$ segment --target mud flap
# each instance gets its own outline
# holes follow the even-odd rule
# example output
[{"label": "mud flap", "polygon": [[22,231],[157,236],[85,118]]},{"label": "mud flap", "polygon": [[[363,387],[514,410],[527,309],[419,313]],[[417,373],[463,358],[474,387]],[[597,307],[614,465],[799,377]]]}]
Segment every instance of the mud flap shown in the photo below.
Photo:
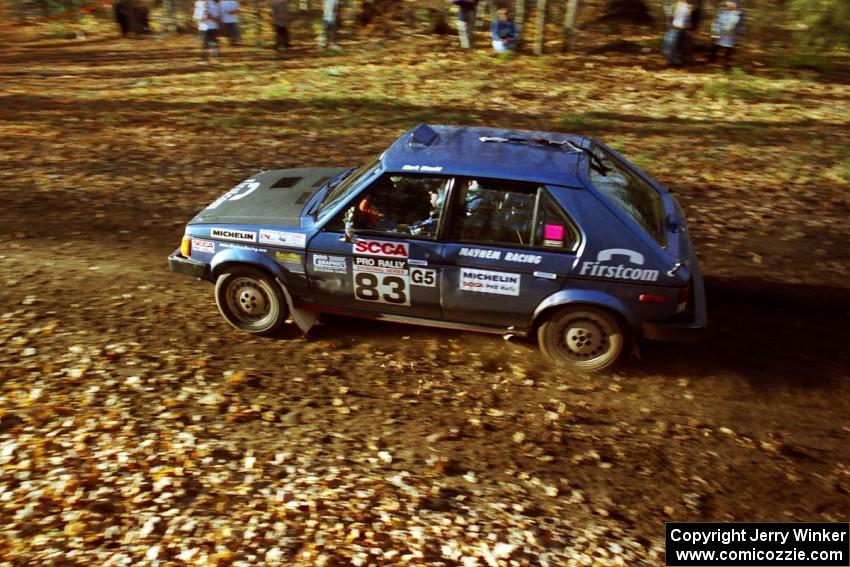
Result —
[{"label": "mud flap", "polygon": [[279,278],[275,278],[283,291],[292,319],[305,336],[315,324],[318,319],[318,314],[314,312],[297,308],[295,307],[291,296],[286,287]]}]

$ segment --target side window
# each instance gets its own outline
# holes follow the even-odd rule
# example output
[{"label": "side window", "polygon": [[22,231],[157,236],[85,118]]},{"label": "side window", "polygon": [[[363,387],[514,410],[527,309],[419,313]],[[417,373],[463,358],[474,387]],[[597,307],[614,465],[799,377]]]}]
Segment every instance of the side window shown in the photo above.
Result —
[{"label": "side window", "polygon": [[456,185],[458,196],[453,232],[454,240],[482,243],[527,246],[557,250],[573,250],[578,242],[579,235],[574,225],[542,187],[506,181],[478,180],[461,180]]},{"label": "side window", "polygon": [[458,182],[458,204],[454,227],[454,236],[456,240],[527,246],[532,244],[532,227],[537,187],[500,181],[466,179]]},{"label": "side window", "polygon": [[572,250],[577,246],[579,235],[572,222],[568,220],[561,210],[548,195],[542,194],[540,202],[534,242],[536,246],[549,249]]},{"label": "side window", "polygon": [[352,206],[327,226],[332,230],[344,230],[346,215],[351,215],[354,230],[413,235],[426,238],[435,238],[439,224],[443,205],[450,179],[435,177],[389,174],[383,176],[352,201]]}]

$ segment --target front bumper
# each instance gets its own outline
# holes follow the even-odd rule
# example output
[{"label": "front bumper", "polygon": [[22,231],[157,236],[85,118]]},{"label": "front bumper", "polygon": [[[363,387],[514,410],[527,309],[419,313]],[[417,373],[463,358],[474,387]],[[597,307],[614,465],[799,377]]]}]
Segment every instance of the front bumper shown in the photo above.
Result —
[{"label": "front bumper", "polygon": [[194,277],[199,279],[210,280],[210,270],[208,265],[182,256],[178,248],[169,256],[168,261],[170,271]]},{"label": "front bumper", "polygon": [[693,255],[691,262],[693,293],[693,309],[689,311],[686,317],[672,321],[663,321],[643,322],[641,330],[643,339],[672,342],[693,342],[701,340],[705,337],[708,328],[706,296],[704,283],[698,260]]}]

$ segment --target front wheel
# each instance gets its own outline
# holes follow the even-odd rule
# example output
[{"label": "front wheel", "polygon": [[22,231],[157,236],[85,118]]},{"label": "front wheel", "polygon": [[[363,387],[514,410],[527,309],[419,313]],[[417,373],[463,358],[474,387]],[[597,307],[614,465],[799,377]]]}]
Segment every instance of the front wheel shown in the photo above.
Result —
[{"label": "front wheel", "polygon": [[215,289],[216,302],[221,314],[230,325],[237,329],[261,336],[273,334],[284,324],[288,315],[288,308],[280,288],[274,280],[261,270],[246,266],[232,267],[217,278]]},{"label": "front wheel", "polygon": [[561,309],[551,316],[538,328],[538,338],[541,350],[551,361],[588,373],[599,372],[612,366],[619,358],[624,350],[625,340],[625,333],[618,319],[606,310],[590,306],[577,306]]}]

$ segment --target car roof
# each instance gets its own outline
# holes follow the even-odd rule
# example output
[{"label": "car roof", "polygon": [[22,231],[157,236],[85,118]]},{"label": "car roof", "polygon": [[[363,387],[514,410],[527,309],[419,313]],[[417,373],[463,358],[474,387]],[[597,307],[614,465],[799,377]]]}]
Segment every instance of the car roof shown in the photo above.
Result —
[{"label": "car roof", "polygon": [[492,128],[433,125],[422,124],[404,134],[389,147],[382,156],[383,168],[391,172],[416,172],[475,177],[481,177],[580,187],[578,168],[582,154],[568,144],[587,148],[590,139],[584,137],[559,133]]}]

